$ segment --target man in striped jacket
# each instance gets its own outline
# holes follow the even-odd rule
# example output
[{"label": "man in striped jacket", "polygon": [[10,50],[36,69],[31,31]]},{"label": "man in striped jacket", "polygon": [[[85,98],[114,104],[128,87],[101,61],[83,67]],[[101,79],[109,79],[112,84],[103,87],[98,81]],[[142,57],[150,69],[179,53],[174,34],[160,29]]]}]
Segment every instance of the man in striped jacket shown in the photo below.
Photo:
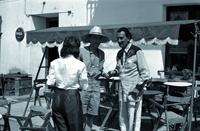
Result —
[{"label": "man in striped jacket", "polygon": [[119,92],[119,101],[120,109],[119,116],[120,130],[123,131],[140,131],[141,119],[142,98],[140,98],[139,105],[137,109],[135,108],[136,102],[137,97],[134,96],[134,92],[137,90],[136,85],[141,84],[146,80],[149,79],[149,70],[143,53],[141,49],[133,44],[133,42],[131,42],[132,36],[128,29],[124,27],[121,28],[117,30],[117,39],[118,43],[121,48],[117,55],[117,65],[115,69],[116,70],[110,71],[107,73],[111,76],[115,75],[119,75],[121,83],[120,85]]}]

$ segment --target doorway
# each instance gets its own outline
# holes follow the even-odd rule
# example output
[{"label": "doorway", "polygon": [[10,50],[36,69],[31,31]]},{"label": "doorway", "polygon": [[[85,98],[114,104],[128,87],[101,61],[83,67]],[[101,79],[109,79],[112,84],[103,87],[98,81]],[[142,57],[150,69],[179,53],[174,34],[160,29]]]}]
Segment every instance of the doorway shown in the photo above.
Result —
[{"label": "doorway", "polygon": [[[47,61],[46,65],[48,65],[49,67],[50,63],[51,62],[56,59],[59,58],[58,47],[54,46],[56,47],[47,47],[47,54],[46,55]],[[58,17],[55,17],[51,18],[46,18],[46,28],[57,27],[58,27]]]},{"label": "doorway", "polygon": [[[188,69],[192,70],[193,68],[193,59],[194,53],[193,55],[194,49],[194,41],[192,40],[186,39],[189,37],[183,32],[188,32],[188,30],[184,28],[182,28],[182,32],[180,32],[180,36],[182,39],[183,40],[179,40],[179,45],[175,46],[169,45],[166,46],[166,55],[165,68],[167,68],[173,65],[177,65],[178,67],[178,71],[182,71],[184,69]],[[166,9],[166,19],[167,21],[184,20],[196,20],[200,19],[200,5],[181,5],[179,6],[168,6]],[[198,41],[197,46],[197,53],[196,62],[197,60],[196,67],[196,71],[198,65],[200,68],[200,44]]]}]

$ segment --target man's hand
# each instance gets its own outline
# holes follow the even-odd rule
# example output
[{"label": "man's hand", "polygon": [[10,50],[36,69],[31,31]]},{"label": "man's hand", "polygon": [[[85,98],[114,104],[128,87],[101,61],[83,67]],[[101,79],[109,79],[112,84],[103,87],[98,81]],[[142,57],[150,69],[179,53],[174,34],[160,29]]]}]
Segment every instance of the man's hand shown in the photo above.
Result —
[{"label": "man's hand", "polygon": [[88,76],[89,78],[98,79],[101,74],[101,72],[99,70],[98,72],[96,71],[94,72],[92,72],[88,73]]},{"label": "man's hand", "polygon": [[110,71],[107,73],[109,76],[110,77],[114,76],[116,73],[116,72],[117,71],[113,70],[111,71]]},{"label": "man's hand", "polygon": [[110,77],[108,73],[103,72],[102,75],[104,77],[107,79],[111,78]]}]

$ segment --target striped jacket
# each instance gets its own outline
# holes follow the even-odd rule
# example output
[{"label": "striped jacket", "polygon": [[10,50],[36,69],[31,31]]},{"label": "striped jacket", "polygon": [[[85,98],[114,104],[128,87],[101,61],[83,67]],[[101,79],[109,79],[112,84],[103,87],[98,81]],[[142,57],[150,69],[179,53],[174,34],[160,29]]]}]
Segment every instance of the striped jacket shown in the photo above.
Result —
[{"label": "striped jacket", "polygon": [[125,60],[123,64],[123,58],[124,50],[121,49],[118,53],[117,56],[117,65],[115,69],[116,72],[119,76],[121,81],[121,85],[122,87],[118,90],[124,95],[122,96],[125,100],[129,93],[133,91],[137,84],[141,83],[145,80],[149,79],[150,75],[149,73],[149,69],[147,64],[143,53],[141,49],[138,47],[132,44],[128,50],[125,54]]}]

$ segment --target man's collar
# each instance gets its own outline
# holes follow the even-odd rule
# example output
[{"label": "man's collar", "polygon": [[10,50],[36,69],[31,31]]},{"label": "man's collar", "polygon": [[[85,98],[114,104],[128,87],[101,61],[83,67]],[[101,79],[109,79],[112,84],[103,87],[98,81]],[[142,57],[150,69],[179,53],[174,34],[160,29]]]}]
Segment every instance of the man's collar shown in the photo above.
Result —
[{"label": "man's collar", "polygon": [[130,41],[129,43],[126,47],[124,51],[127,53],[131,47],[132,43]]}]

